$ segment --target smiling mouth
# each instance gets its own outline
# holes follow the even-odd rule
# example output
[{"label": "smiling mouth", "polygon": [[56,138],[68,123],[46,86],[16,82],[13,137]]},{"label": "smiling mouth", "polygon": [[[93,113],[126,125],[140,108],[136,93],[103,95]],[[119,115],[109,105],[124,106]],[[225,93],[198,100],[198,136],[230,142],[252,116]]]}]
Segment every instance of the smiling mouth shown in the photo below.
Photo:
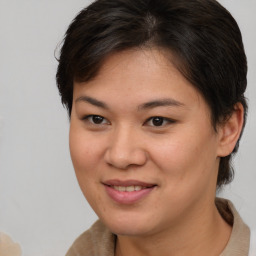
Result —
[{"label": "smiling mouth", "polygon": [[123,192],[129,192],[140,191],[140,190],[148,188],[149,187],[137,186],[109,186],[112,188],[118,191]]},{"label": "smiling mouth", "polygon": [[143,189],[150,188],[151,188],[157,185],[156,184],[143,182],[142,181],[134,180],[129,180],[123,181],[115,179],[116,180],[108,180],[104,182],[102,184],[110,187],[118,191],[127,192],[139,191]]},{"label": "smiling mouth", "polygon": [[119,204],[133,204],[141,200],[151,193],[157,185],[155,184],[150,184],[135,180],[119,181],[121,180],[110,180],[103,183],[106,189],[106,191],[110,198]]}]

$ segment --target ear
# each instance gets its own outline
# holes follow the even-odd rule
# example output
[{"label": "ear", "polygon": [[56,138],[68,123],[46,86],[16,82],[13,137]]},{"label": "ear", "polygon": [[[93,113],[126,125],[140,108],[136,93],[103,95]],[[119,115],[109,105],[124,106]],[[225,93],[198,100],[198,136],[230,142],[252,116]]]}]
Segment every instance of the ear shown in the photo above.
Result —
[{"label": "ear", "polygon": [[229,119],[222,124],[220,124],[218,128],[219,142],[218,152],[217,152],[219,157],[224,157],[230,154],[233,150],[240,136],[243,127],[244,119],[244,109],[242,103],[238,103],[234,106],[234,110],[232,114]]}]

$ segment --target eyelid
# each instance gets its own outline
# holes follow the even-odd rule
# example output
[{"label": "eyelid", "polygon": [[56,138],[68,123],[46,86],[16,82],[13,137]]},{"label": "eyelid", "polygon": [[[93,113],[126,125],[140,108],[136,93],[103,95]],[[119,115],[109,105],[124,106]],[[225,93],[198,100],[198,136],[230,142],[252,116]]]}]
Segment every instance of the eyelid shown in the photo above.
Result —
[{"label": "eyelid", "polygon": [[[169,118],[161,116],[152,116],[146,120],[143,125],[147,125],[153,127],[159,128],[164,127],[168,125],[170,125],[176,122],[176,120]],[[86,121],[92,125],[98,126],[105,125],[109,125],[110,123],[106,118],[100,115],[94,114],[90,114],[90,115],[83,116],[81,120],[84,121]],[[155,118],[161,118],[163,120],[163,124],[159,125],[160,126],[151,124],[148,123],[154,119]],[[102,123],[96,123],[90,118],[94,118],[92,117],[99,117],[103,119]]]},{"label": "eyelid", "polygon": [[148,126],[160,128],[162,127],[166,127],[164,126],[176,123],[176,120],[169,118],[161,116],[153,116],[149,118],[145,121],[144,125],[145,124],[146,124],[150,121],[151,121],[155,118],[162,118],[164,122],[164,124],[159,126],[154,125],[150,125]]},{"label": "eyelid", "polygon": [[[87,115],[82,118],[83,121],[87,121],[91,124],[97,126],[109,124],[111,123],[104,117],[100,115],[92,114],[89,115]],[[103,118],[104,121],[103,122],[99,124],[95,123],[91,120],[89,119],[94,117],[99,117]]]}]

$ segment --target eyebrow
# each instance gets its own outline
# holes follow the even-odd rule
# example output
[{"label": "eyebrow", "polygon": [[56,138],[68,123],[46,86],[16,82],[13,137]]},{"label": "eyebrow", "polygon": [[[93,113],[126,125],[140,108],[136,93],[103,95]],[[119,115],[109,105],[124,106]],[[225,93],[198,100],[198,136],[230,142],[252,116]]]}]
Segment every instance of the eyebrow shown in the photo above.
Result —
[{"label": "eyebrow", "polygon": [[165,98],[163,99],[155,100],[141,104],[138,108],[138,110],[153,109],[151,108],[166,106],[184,106],[184,104],[176,100],[169,98]]},{"label": "eyebrow", "polygon": [[91,97],[85,96],[80,96],[82,97],[78,97],[75,101],[76,102],[82,102],[80,101],[90,103],[92,105],[105,109],[109,109],[107,105],[108,104],[106,104],[103,102]]},{"label": "eyebrow", "polygon": [[[153,100],[142,104],[138,106],[138,111],[143,110],[150,109],[158,107],[167,106],[184,106],[184,104],[176,100],[169,98],[162,98],[164,99]],[[86,102],[91,104],[92,105],[105,109],[109,109],[109,108],[106,103],[103,102],[91,97],[87,96],[81,96],[76,99],[75,102]]]}]

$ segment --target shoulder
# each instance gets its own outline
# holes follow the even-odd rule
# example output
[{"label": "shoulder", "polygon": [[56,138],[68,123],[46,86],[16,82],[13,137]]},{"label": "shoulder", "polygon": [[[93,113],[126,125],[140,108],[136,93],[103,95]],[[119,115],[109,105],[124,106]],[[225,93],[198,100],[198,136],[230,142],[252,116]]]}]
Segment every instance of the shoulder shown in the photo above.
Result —
[{"label": "shoulder", "polygon": [[[249,251],[250,241],[250,230],[249,228],[244,222],[232,203],[229,200],[218,198],[217,197],[215,202],[218,210],[225,221],[231,226],[232,226],[232,230],[230,238],[224,250],[221,254],[221,256],[237,255],[248,255]],[[250,255],[252,256],[256,256],[256,255]]]},{"label": "shoulder", "polygon": [[111,233],[109,229],[100,221],[98,220],[93,224],[91,228],[83,233],[76,239],[71,247],[67,253],[66,256],[96,256],[100,255],[105,256],[114,256],[115,239],[115,235]]}]

